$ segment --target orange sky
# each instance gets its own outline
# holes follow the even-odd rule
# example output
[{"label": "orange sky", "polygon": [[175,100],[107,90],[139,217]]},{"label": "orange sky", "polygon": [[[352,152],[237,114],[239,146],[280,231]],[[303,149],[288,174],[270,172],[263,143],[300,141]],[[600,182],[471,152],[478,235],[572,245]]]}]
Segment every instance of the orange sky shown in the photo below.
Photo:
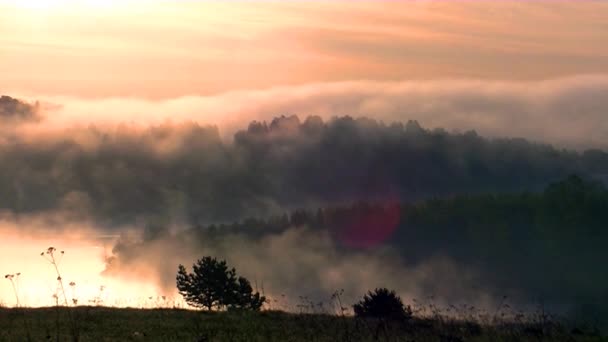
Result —
[{"label": "orange sky", "polygon": [[489,2],[274,2],[140,1],[0,0],[0,92],[37,95],[64,95],[76,97],[123,97],[170,98],[188,95],[204,95],[238,89],[256,89],[287,85],[356,80],[478,79],[511,80],[545,79],[582,74],[607,72],[608,66],[608,3],[599,1]]}]

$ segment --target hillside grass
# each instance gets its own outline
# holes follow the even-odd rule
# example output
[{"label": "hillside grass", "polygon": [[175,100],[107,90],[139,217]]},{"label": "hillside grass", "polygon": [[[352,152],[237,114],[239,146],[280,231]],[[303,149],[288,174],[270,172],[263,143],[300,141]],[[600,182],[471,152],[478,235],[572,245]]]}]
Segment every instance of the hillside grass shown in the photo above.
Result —
[{"label": "hillside grass", "polygon": [[99,307],[75,307],[77,308],[0,309],[0,341],[198,341],[408,341],[437,341],[441,342],[482,341],[608,341],[608,339],[590,330],[569,328],[553,323],[528,323],[489,325],[440,318],[430,319],[413,319],[407,322],[391,323],[374,320],[363,320],[352,317],[323,314],[293,314],[275,311],[249,312],[206,312],[178,309],[126,309]]}]

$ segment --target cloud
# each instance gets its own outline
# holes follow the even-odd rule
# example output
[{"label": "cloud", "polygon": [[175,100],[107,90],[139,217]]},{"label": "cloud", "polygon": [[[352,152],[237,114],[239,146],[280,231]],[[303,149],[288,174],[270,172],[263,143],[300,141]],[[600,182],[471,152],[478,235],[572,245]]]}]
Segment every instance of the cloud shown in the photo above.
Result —
[{"label": "cloud", "polygon": [[365,81],[334,83],[323,83],[276,87],[263,90],[235,91],[206,96],[189,96],[159,101],[131,98],[84,99],[64,97],[39,97],[43,102],[61,104],[62,108],[48,112],[49,121],[45,123],[45,129],[79,125],[113,125],[124,123],[146,126],[152,123],[191,121],[218,126],[223,137],[231,138],[233,133],[252,120],[270,120],[280,114],[317,115],[327,119],[337,115],[365,116],[386,122],[416,120],[426,127],[442,127],[449,130],[474,130],[483,135],[493,137],[520,137],[572,148],[608,148],[608,124],[604,118],[608,108],[608,98],[602,95],[608,91],[608,75],[584,75],[575,77],[542,81],[514,82],[483,81],[479,80],[380,82]]},{"label": "cloud", "polygon": [[[378,80],[462,78],[503,79],[542,79],[586,73],[602,73],[608,71],[608,31],[604,25],[608,16],[608,7],[604,1],[381,1],[350,2],[348,7],[341,2],[241,2],[238,7],[230,2],[188,1],[149,2],[141,6],[110,6],[111,11],[118,10],[123,20],[116,22],[104,11],[78,10],[78,6],[66,6],[65,10],[45,11],[44,29],[32,32],[27,9],[0,11],[0,43],[3,47],[3,62],[0,66],[0,81],[7,91],[23,90],[92,96],[122,96],[126,94],[158,98],[280,85],[365,79]],[[247,52],[235,55],[234,50]]]}]

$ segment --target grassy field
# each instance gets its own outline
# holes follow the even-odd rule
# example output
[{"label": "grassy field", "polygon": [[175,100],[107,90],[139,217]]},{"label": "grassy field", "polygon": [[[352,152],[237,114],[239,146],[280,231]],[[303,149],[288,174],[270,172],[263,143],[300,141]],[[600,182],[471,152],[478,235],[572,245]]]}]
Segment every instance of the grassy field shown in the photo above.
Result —
[{"label": "grassy field", "polygon": [[446,319],[414,319],[407,322],[391,323],[320,314],[290,314],[276,311],[250,312],[225,312],[213,313],[174,309],[124,309],[97,307],[76,307],[78,308],[0,309],[0,341],[184,341],[416,341],[437,341],[442,342],[473,341],[608,341],[607,339],[588,329],[566,328],[553,323],[507,324],[492,326],[469,322],[457,322]]}]

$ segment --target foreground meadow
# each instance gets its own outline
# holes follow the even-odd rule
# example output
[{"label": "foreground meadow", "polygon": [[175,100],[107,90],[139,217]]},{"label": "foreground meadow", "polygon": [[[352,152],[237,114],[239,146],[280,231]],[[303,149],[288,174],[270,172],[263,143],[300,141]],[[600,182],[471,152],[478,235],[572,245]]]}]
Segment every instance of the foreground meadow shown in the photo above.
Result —
[{"label": "foreground meadow", "polygon": [[417,318],[404,322],[385,322],[377,320],[364,320],[346,316],[323,314],[292,314],[274,311],[250,312],[206,312],[177,309],[125,309],[98,307],[79,307],[75,308],[0,309],[0,341],[7,341],[298,341],[437,341],[441,342],[474,341],[608,341],[592,328],[566,326],[552,322],[538,322],[489,325],[473,321],[457,321],[440,317],[424,319]]}]

